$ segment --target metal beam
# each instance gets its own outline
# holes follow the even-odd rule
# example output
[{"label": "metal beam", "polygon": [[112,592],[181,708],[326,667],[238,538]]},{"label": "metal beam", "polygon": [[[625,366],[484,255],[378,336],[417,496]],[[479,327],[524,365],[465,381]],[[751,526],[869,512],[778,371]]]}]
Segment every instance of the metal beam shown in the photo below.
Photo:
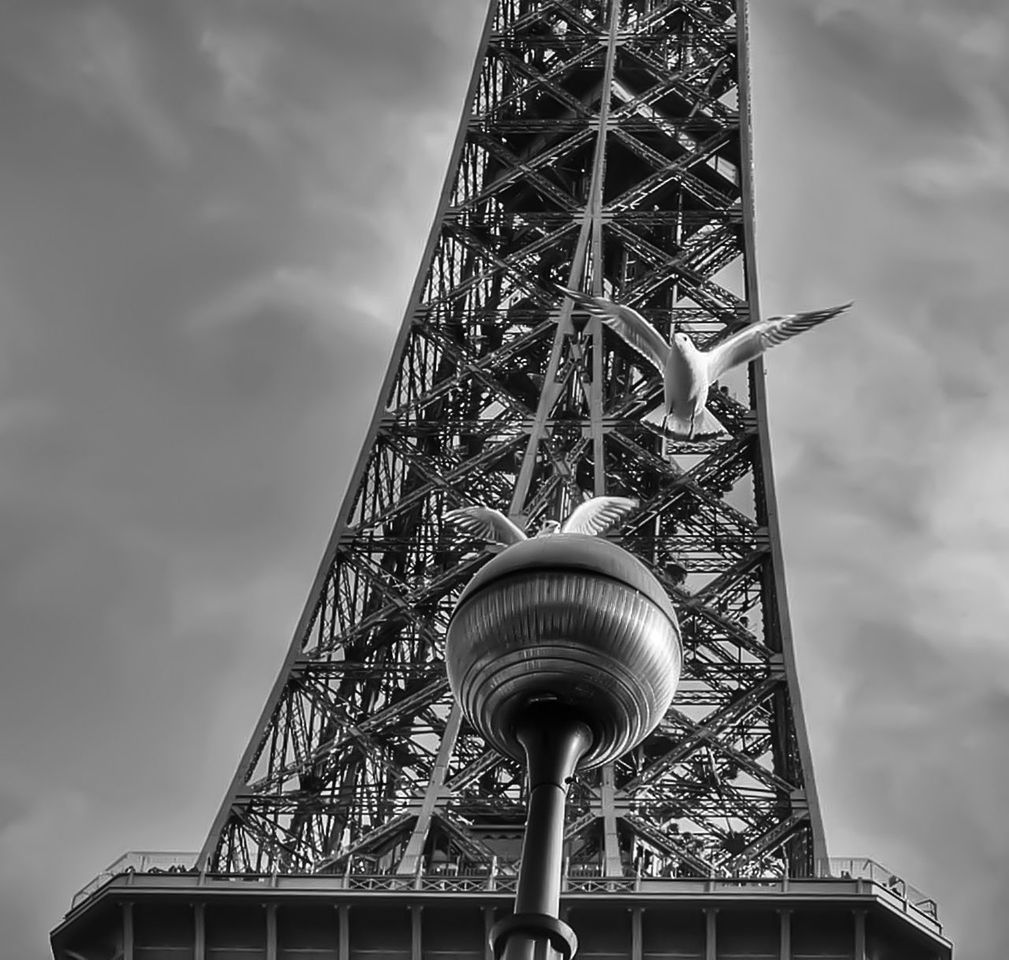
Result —
[{"label": "metal beam", "polygon": [[454,703],[439,748],[432,774],[425,789],[423,798],[417,813],[417,821],[397,869],[399,875],[413,875],[419,866],[435,806],[443,789],[450,759],[454,750],[462,719],[461,707]]}]

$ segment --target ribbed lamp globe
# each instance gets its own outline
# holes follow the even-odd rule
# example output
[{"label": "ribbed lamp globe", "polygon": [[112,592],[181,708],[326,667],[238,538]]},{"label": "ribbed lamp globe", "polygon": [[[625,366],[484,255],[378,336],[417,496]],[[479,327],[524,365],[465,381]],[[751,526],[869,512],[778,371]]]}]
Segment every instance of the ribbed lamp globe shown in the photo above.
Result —
[{"label": "ribbed lamp globe", "polygon": [[559,534],[527,540],[508,548],[482,568],[464,590],[449,625],[445,655],[450,684],[468,720],[498,750],[521,761],[526,755],[514,732],[529,706],[551,700],[589,725],[594,739],[577,766],[584,770],[609,762],[636,746],[657,726],[670,704],[679,679],[682,658],[679,625],[671,603],[661,584],[639,560],[612,542],[582,534]]}]

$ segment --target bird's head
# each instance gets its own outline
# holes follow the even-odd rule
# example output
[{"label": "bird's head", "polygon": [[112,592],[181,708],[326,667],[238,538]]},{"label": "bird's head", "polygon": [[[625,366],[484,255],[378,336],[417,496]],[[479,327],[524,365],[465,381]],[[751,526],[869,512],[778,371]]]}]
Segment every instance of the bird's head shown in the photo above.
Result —
[{"label": "bird's head", "polygon": [[536,535],[539,537],[543,536],[547,536],[558,533],[560,530],[561,524],[556,520],[546,520],[541,525]]},{"label": "bird's head", "polygon": [[690,337],[685,332],[677,331],[673,333],[672,341],[675,346],[681,350],[689,350],[694,348],[694,345]]}]

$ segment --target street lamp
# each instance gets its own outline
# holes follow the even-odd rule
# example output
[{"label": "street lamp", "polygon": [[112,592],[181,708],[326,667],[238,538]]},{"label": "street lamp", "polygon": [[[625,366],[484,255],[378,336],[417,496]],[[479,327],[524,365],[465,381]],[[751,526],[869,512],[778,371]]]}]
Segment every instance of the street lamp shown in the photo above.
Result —
[{"label": "street lamp", "polygon": [[640,561],[612,542],[584,534],[556,534],[515,543],[485,565],[465,588],[448,627],[446,659],[450,684],[469,722],[500,752],[526,763],[529,781],[529,802],[514,914],[498,923],[490,933],[495,956],[507,960],[532,960],[538,946],[549,945],[566,960],[570,960],[578,943],[571,928],[558,918],[562,862],[564,802],[574,771],[591,769],[614,760],[641,742],[656,727],[668,708],[679,678],[681,659],[679,625],[665,589]]}]

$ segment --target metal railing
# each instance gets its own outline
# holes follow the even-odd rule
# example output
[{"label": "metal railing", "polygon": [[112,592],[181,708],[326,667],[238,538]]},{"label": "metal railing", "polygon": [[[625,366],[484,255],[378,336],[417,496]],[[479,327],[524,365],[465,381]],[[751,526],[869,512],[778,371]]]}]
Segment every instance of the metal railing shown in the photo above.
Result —
[{"label": "metal railing", "polygon": [[130,851],[120,857],[73,895],[71,907],[75,908],[108,882],[116,876],[129,873],[155,874],[164,873],[192,872],[198,855],[196,852]]},{"label": "metal railing", "polygon": [[[345,890],[407,890],[463,893],[493,891],[514,893],[519,862],[495,858],[485,863],[461,863],[449,860],[420,866],[414,875],[404,875],[370,857],[353,857],[341,873],[324,875]],[[801,878],[756,877],[678,878],[649,876],[638,871],[620,876],[605,876],[601,864],[565,861],[562,888],[565,892],[590,893],[632,892],[652,889],[654,884],[698,884],[711,893],[743,887],[788,889],[790,884],[801,883]],[[814,880],[841,880],[867,882],[884,895],[895,899],[905,910],[913,910],[938,926],[937,902],[888,869],[870,858],[832,858],[817,860]],[[73,895],[71,909],[76,908],[114,878],[126,874],[146,874],[195,873],[196,852],[152,852],[135,851],[124,854]],[[246,874],[215,874],[200,874],[201,879],[253,879]],[[260,879],[277,881],[279,876],[264,874]]]},{"label": "metal railing", "polygon": [[822,878],[859,880],[868,881],[881,888],[916,910],[938,922],[938,910],[936,901],[908,883],[901,877],[881,864],[869,858],[844,858],[830,857],[818,860],[816,864],[816,876]]}]

